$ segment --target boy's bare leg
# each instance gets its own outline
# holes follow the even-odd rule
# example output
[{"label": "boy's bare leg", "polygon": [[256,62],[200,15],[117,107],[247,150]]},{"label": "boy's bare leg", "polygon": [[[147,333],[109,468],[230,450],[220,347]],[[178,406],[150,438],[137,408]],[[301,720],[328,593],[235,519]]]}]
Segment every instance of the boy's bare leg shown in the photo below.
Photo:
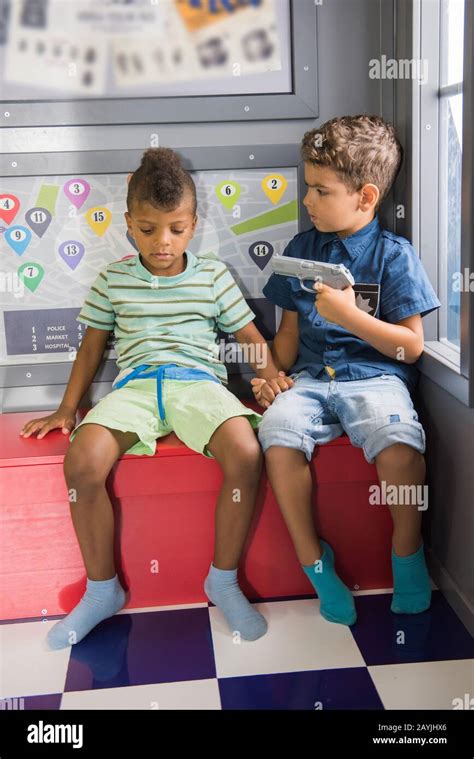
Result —
[{"label": "boy's bare leg", "polygon": [[87,574],[87,584],[86,591],[79,603],[67,616],[52,627],[47,636],[47,646],[51,649],[59,649],[78,643],[100,622],[116,613],[125,604],[125,593],[115,572],[113,547],[114,539],[114,517],[111,503],[105,488],[105,481],[113,464],[121,454],[134,444],[138,438],[135,433],[124,433],[95,424],[89,423],[80,428],[65,457],[64,470],[70,496],[70,509]]},{"label": "boy's bare leg", "polygon": [[[426,470],[424,456],[410,446],[399,443],[388,447],[379,453],[376,459],[377,474],[380,482],[385,481],[387,486],[422,486],[425,481]],[[423,504],[413,503],[401,503],[389,506],[393,521],[394,527],[392,542],[396,554],[403,557],[412,554],[417,551],[421,543],[421,532],[422,510],[418,506],[423,507]]]},{"label": "boy's bare leg", "polygon": [[349,625],[356,621],[356,612],[352,594],[335,572],[333,549],[324,541],[319,541],[314,524],[312,501],[312,480],[310,468],[304,453],[296,449],[280,446],[270,446],[265,453],[266,468],[271,485],[291,536],[299,560],[306,575],[318,593],[321,615],[328,621]]},{"label": "boy's bare leg", "polygon": [[244,639],[255,640],[265,634],[267,627],[265,619],[248,601],[239,588],[237,577],[237,569],[254,512],[263,460],[262,452],[255,434],[248,420],[243,416],[229,419],[217,428],[206,447],[221,466],[224,477],[215,512],[215,542],[214,559],[204,585],[207,596],[223,613],[232,632],[238,632]]},{"label": "boy's bare leg", "polygon": [[294,545],[298,559],[302,565],[311,565],[322,556],[322,549],[316,531],[313,518],[312,491],[313,486],[310,467],[303,451],[281,446],[270,446],[265,455],[266,469],[274,493],[285,521]]},{"label": "boy's bare leg", "polygon": [[226,570],[237,568],[254,513],[256,497],[258,491],[263,460],[262,452],[255,434],[246,417],[233,417],[219,426],[210,439],[207,448],[221,466],[224,478],[217,502],[215,516],[215,547],[213,563],[215,567]]},{"label": "boy's bare leg", "polygon": [[[394,590],[391,608],[394,613],[419,614],[429,608],[431,600],[431,584],[425,561],[424,552],[422,545],[421,530],[422,510],[428,505],[420,502],[417,498],[419,488],[413,489],[414,496],[409,503],[402,503],[401,490],[397,491],[399,495],[399,504],[389,506],[394,526],[392,541],[392,563]],[[404,486],[423,486],[425,479],[425,462],[423,456],[409,445],[397,443],[383,450],[376,458],[376,464],[379,480],[387,485]]]},{"label": "boy's bare leg", "polygon": [[88,578],[97,581],[109,579],[115,575],[114,552],[114,518],[112,505],[105,486],[106,479],[113,465],[121,455],[137,441],[138,437],[135,433],[109,429],[98,424],[88,423],[79,429],[65,456],[64,465],[64,473],[69,491],[73,493],[76,500],[70,500],[70,511],[82,555]]}]

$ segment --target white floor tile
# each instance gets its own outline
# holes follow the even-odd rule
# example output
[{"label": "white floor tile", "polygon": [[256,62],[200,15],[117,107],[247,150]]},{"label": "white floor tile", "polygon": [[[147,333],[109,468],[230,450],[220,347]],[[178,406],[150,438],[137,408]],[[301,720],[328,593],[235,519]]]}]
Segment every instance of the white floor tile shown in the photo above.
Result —
[{"label": "white floor tile", "polygon": [[98,710],[102,709],[123,710],[221,710],[221,704],[217,679],[204,680],[134,686],[65,693],[62,699],[61,710],[77,709],[82,710]]},{"label": "white floor tile", "polygon": [[61,693],[64,688],[71,647],[55,651],[47,650],[44,642],[47,633],[56,621],[40,622],[34,622],[0,625],[0,698],[56,693]]},{"label": "white floor tile", "polygon": [[235,642],[219,609],[213,606],[209,609],[215,656],[217,677],[225,677],[295,671],[366,666],[348,626],[328,622],[321,617],[319,611],[319,601],[315,598],[294,601],[283,601],[255,604],[256,608],[264,615],[268,623],[268,632],[256,641],[247,641]]},{"label": "white floor tile", "polygon": [[371,666],[368,669],[383,703],[386,709],[433,709],[452,710],[454,706],[453,701],[458,698],[463,699],[466,694],[474,695],[474,660],[456,660]]}]

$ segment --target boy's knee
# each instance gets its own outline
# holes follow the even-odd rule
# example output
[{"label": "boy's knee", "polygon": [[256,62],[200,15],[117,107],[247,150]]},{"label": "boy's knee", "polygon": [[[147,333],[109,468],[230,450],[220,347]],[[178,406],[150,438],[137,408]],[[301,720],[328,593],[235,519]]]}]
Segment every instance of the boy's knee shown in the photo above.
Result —
[{"label": "boy's knee", "polygon": [[286,463],[291,460],[292,462],[298,459],[307,464],[309,461],[308,457],[305,452],[299,448],[295,448],[288,446],[277,445],[271,445],[264,451],[265,461],[277,464],[280,463]]},{"label": "boy's knee", "polygon": [[254,475],[261,470],[263,462],[263,453],[255,435],[247,440],[241,440],[232,445],[232,449],[225,458],[223,465],[224,472],[227,474],[234,474],[237,476]]},{"label": "boy's knee", "polygon": [[85,489],[104,484],[108,473],[104,471],[104,467],[100,465],[96,458],[91,456],[91,452],[86,450],[83,446],[79,445],[75,446],[73,442],[69,448],[64,459],[63,466],[64,475],[67,483],[70,487],[73,487]]},{"label": "boy's knee", "polygon": [[384,449],[376,456],[375,460],[377,466],[388,467],[391,469],[403,470],[424,462],[424,457],[420,452],[411,446],[404,443],[396,443]]}]

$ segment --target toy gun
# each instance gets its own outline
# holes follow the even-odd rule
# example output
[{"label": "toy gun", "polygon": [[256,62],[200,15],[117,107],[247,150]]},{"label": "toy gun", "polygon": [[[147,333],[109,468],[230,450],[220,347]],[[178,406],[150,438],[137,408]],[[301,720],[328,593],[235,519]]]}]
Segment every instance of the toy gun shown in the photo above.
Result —
[{"label": "toy gun", "polygon": [[304,281],[314,282],[318,281],[336,289],[343,289],[356,283],[350,272],[343,264],[331,264],[285,256],[273,256],[270,262],[273,272],[280,275],[299,278],[302,289],[315,294],[313,287],[309,288],[305,286]]}]

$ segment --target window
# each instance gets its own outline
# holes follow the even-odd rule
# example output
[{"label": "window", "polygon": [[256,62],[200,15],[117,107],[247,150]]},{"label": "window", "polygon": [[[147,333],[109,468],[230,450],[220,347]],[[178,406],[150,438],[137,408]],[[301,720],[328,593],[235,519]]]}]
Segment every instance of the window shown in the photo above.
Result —
[{"label": "window", "polygon": [[454,349],[457,353],[457,363],[460,363],[460,326],[461,290],[464,280],[461,264],[461,188],[462,166],[462,113],[463,105],[462,84],[463,80],[464,0],[441,0],[440,9],[440,68],[439,107],[439,237],[439,295],[442,305],[439,316],[439,340],[449,348]]},{"label": "window", "polygon": [[427,73],[423,81],[398,82],[400,100],[407,109],[399,115],[398,124],[401,129],[408,123],[406,142],[410,171],[407,185],[410,196],[410,226],[408,231],[443,305],[437,313],[428,315],[424,321],[425,333],[425,351],[418,364],[422,372],[468,406],[474,406],[474,310],[472,302],[474,287],[474,222],[472,211],[474,200],[474,152],[471,138],[474,107],[473,73],[474,67],[474,3],[470,0],[423,0],[410,6],[411,12],[408,17],[399,14],[397,49],[406,57],[423,63],[423,68]]}]

